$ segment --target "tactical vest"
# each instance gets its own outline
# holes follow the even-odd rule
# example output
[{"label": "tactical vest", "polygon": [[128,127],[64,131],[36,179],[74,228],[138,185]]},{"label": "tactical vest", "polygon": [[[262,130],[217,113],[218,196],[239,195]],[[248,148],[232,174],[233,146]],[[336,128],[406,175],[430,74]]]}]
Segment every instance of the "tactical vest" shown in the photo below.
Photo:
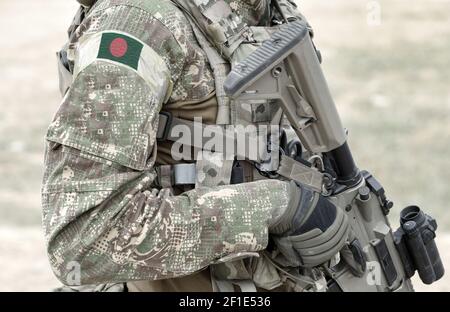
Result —
[{"label": "tactical vest", "polygon": [[[183,11],[190,22],[197,40],[199,44],[206,54],[214,75],[216,89],[215,94],[218,105],[216,124],[221,127],[232,125],[245,127],[249,125],[282,125],[286,130],[284,140],[290,141],[296,136],[290,128],[280,108],[273,109],[268,101],[257,101],[246,103],[235,103],[226,96],[223,86],[225,79],[231,68],[243,60],[255,50],[277,30],[279,26],[248,26],[231,8],[229,4],[222,0],[206,1],[204,5],[193,5],[190,1],[182,0],[171,0],[179,9]],[[233,291],[233,285],[240,287],[242,291],[256,291],[256,286],[269,290],[290,282],[295,288],[300,282],[290,275],[282,274],[268,258],[254,253],[242,253],[236,258],[221,259],[219,263],[211,265],[212,282],[214,291]],[[192,164],[182,164],[170,166],[161,166],[157,168],[159,184],[163,187],[170,187],[178,185],[213,186],[225,184],[247,182],[254,180],[267,178],[255,168],[251,168],[252,172],[251,177],[243,178],[243,168],[233,160],[224,159],[218,167],[216,160],[203,157]],[[60,91],[64,95],[71,85],[73,65],[69,62],[71,52],[74,48],[69,41],[58,55],[58,64],[60,79]],[[159,140],[171,140],[170,130],[174,125],[191,123],[170,116],[162,111],[160,118],[158,133]],[[69,38],[73,37],[88,11],[95,4],[96,0],[77,0],[81,5],[69,29]],[[216,173],[199,181],[198,176],[212,171]],[[287,10],[281,17],[291,16]],[[258,126],[252,136],[258,136]]]}]

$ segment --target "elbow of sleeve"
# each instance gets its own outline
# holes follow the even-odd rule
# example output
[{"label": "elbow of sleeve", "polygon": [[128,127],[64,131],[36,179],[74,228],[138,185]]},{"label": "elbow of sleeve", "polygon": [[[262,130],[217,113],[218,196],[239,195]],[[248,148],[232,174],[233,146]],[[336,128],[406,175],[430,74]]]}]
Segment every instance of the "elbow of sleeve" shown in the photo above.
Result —
[{"label": "elbow of sleeve", "polygon": [[[65,234],[59,234],[49,241],[47,248],[47,253],[52,270],[57,279],[63,284],[67,286],[79,286],[85,284],[93,284],[90,282],[86,282],[81,263],[83,258],[85,257],[86,250],[84,250],[78,246],[74,246],[60,237]],[[91,271],[95,271],[95,269]]]},{"label": "elbow of sleeve", "polygon": [[63,284],[67,286],[80,286],[82,285],[108,283],[108,280],[102,269],[104,265],[101,260],[97,261],[93,261],[91,256],[92,252],[92,249],[84,246],[79,240],[79,235],[71,235],[64,229],[49,240],[47,247],[47,253],[52,270],[57,279]]},{"label": "elbow of sleeve", "polygon": [[69,286],[74,286],[81,285],[81,268],[78,260],[82,258],[82,255],[78,255],[73,252],[69,253],[66,247],[62,245],[55,246],[53,241],[51,241],[47,250],[48,255],[51,267],[56,278],[63,284]]}]

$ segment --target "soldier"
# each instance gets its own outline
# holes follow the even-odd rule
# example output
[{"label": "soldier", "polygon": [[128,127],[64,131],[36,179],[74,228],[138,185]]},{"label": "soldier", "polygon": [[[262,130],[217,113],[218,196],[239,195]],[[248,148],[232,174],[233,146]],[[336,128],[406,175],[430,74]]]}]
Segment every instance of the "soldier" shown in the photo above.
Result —
[{"label": "soldier", "polygon": [[[73,268],[78,268],[78,284],[126,283],[129,291],[204,291],[241,289],[288,290],[298,283],[272,260],[275,249],[287,266],[301,266],[305,250],[295,246],[295,236],[310,233],[326,236],[347,223],[346,216],[319,193],[301,184],[281,180],[265,179],[250,162],[199,160],[195,162],[175,161],[171,154],[171,143],[166,129],[173,120],[191,121],[201,115],[204,123],[219,125],[282,124],[283,118],[275,112],[264,111],[265,103],[251,103],[250,108],[238,107],[224,96],[221,84],[230,67],[243,58],[264,40],[278,20],[302,18],[291,1],[247,0],[99,0],[95,1],[80,1],[83,5],[70,30],[70,41],[59,55],[63,101],[48,129],[42,197],[44,226],[50,263],[56,276],[65,284],[73,284]],[[346,242],[348,231],[340,231],[329,251],[335,255]],[[277,247],[268,247],[270,241],[274,241]],[[240,179],[233,177],[237,171]]]}]

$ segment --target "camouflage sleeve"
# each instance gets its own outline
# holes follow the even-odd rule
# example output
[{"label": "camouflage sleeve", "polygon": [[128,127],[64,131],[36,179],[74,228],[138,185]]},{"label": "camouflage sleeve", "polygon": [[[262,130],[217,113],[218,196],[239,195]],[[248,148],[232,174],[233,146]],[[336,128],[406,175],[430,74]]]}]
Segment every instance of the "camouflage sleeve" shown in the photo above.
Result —
[{"label": "camouflage sleeve", "polygon": [[[288,184],[280,181],[265,181],[213,188],[200,188],[174,197],[168,189],[152,189],[155,174],[153,168],[156,149],[154,149],[158,113],[164,100],[170,92],[170,84],[177,80],[183,66],[185,51],[183,44],[181,18],[161,3],[157,8],[143,6],[151,1],[110,1],[99,1],[82,26],[74,57],[74,80],[48,130],[44,182],[42,193],[43,211],[43,223],[50,262],[57,277],[65,284],[91,284],[107,282],[160,279],[186,275],[202,269],[217,259],[243,252],[259,251],[266,247],[268,236],[267,223],[274,208],[288,206]],[[172,14],[173,18],[169,23],[161,18]],[[169,11],[161,14],[156,9]]]}]

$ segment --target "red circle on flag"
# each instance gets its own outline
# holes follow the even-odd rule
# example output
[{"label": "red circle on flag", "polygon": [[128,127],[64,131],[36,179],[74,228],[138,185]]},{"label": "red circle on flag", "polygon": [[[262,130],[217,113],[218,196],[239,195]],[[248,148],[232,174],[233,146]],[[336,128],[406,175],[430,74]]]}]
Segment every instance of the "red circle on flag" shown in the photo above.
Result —
[{"label": "red circle on flag", "polygon": [[115,57],[119,58],[124,56],[127,52],[128,48],[128,44],[126,40],[122,38],[116,38],[111,42],[109,50],[111,54]]}]

